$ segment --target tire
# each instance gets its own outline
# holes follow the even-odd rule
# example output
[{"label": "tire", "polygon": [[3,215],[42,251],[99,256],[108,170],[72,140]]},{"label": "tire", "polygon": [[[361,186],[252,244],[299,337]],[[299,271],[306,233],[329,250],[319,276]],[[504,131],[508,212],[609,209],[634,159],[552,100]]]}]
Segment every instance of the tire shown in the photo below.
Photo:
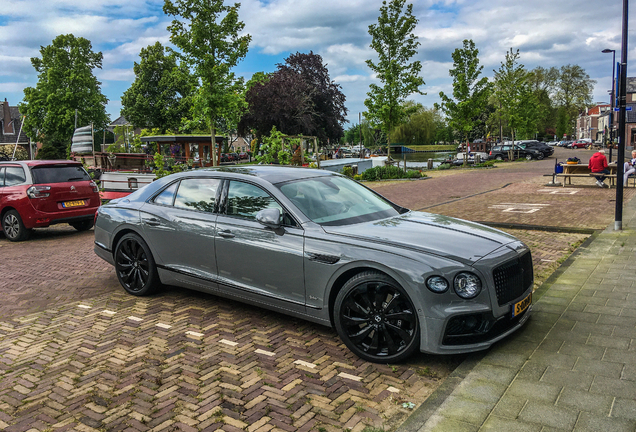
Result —
[{"label": "tire", "polygon": [[541,160],[544,159],[544,155],[542,154],[538,154],[537,156],[537,160]]},{"label": "tire", "polygon": [[334,306],[334,323],[339,336],[351,351],[364,360],[377,363],[392,363],[404,360],[419,349],[420,327],[416,310],[406,292],[391,278],[384,274],[373,271],[365,271],[355,276],[345,283],[336,298]]},{"label": "tire", "polygon": [[532,155],[531,154],[527,154],[525,158],[529,161],[533,159]]},{"label": "tire", "polygon": [[8,210],[2,218],[2,229],[6,238],[14,242],[18,242],[23,241],[28,239],[31,233],[31,230],[26,228],[23,223],[19,214],[16,210]]},{"label": "tire", "polygon": [[150,250],[144,240],[138,234],[130,233],[123,236],[118,243],[116,247],[114,256],[116,273],[119,281],[123,288],[130,294],[137,296],[143,296],[152,294],[159,287],[160,282],[155,262]]},{"label": "tire", "polygon": [[500,155],[498,155],[494,158],[498,161],[503,161],[503,157]]},{"label": "tire", "polygon": [[68,224],[78,231],[86,231],[92,228],[94,224],[93,220],[89,219],[80,221],[76,222],[72,222]]}]

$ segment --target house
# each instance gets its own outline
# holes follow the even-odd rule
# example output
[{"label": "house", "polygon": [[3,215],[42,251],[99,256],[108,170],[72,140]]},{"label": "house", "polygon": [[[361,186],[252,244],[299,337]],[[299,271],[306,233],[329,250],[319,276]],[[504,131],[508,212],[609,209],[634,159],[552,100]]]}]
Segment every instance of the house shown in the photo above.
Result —
[{"label": "house", "polygon": [[598,124],[599,118],[605,112],[610,110],[610,104],[598,103],[594,107],[586,109],[585,113],[581,113],[577,119],[576,128],[576,139],[590,139],[595,142],[602,142],[603,138],[603,130],[599,128]]},{"label": "house", "polygon": [[[636,77],[628,77],[626,85],[626,102],[627,104],[625,133],[626,141],[626,150],[631,150],[634,146],[636,142]],[[602,136],[602,142],[610,142],[610,132],[613,132],[613,139],[617,140],[618,118],[618,112],[608,110],[602,112],[598,119],[598,131]],[[577,122],[577,133],[578,131],[578,120]],[[612,120],[610,123],[610,116]]]},{"label": "house", "polygon": [[[7,151],[4,146],[9,145],[15,146],[16,143],[27,151],[30,159],[34,158],[31,149],[31,141],[23,130],[21,131],[22,120],[18,107],[14,106],[10,106],[6,98],[2,101],[0,101],[0,146],[3,146],[3,150]],[[12,152],[11,146],[7,148]]]}]

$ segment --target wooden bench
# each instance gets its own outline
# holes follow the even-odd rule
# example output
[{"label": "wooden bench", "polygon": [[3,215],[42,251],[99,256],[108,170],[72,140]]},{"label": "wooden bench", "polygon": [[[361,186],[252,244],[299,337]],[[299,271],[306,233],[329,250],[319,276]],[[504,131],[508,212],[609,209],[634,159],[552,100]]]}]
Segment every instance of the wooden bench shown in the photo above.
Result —
[{"label": "wooden bench", "polygon": [[[616,174],[601,174],[597,173],[577,174],[567,174],[560,173],[552,175],[556,178],[564,178],[563,185],[565,188],[566,184],[565,178],[567,181],[570,186],[572,177],[586,178],[590,178],[590,177],[594,178],[602,175],[606,178],[610,178],[610,187],[615,185],[615,181],[617,176]],[[631,178],[632,182],[632,186],[636,188],[636,176],[629,176],[626,184],[624,184],[624,187],[628,187],[629,181]]]}]

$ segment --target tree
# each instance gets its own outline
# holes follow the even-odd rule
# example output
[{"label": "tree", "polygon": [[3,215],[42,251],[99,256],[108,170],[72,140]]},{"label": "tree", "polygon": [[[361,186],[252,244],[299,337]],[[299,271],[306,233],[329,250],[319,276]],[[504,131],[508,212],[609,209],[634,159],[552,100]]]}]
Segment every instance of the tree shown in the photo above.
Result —
[{"label": "tree", "polygon": [[393,133],[393,138],[394,142],[400,142],[406,145],[430,144],[434,139],[436,130],[434,111],[427,109],[420,104],[412,101],[407,101],[404,108],[408,111],[415,111],[408,117],[407,121],[396,127]]},{"label": "tree", "polygon": [[361,135],[360,124],[354,124],[345,131],[343,138],[344,143],[349,144],[353,144],[357,145],[360,141]]},{"label": "tree", "polygon": [[478,79],[484,67],[479,65],[478,50],[472,40],[463,40],[463,48],[456,48],[452,55],[454,68],[449,70],[449,74],[453,79],[453,90],[452,99],[443,92],[439,93],[442,103],[441,105],[435,104],[436,108],[442,110],[448,118],[449,126],[459,135],[460,139],[468,141],[469,135],[478,124],[484,121],[480,116],[486,107],[491,88],[486,77]]},{"label": "tree", "polygon": [[267,76],[258,76],[250,80],[251,86],[247,92],[245,98],[249,107],[239,123],[239,131],[255,130],[259,137],[270,131],[272,127],[289,135],[306,135],[317,136],[322,143],[329,139],[337,142],[344,132],[343,127],[347,110],[345,106],[345,96],[341,91],[341,87],[330,79],[327,67],[323,65],[321,56],[310,52],[309,54],[295,53],[285,59],[285,63],[277,66],[276,72]]},{"label": "tree", "polygon": [[169,130],[178,130],[182,119],[189,115],[192,102],[193,93],[197,83],[185,65],[178,64],[174,53],[166,54],[164,48],[159,41],[154,44],[141,49],[139,63],[134,63],[135,80],[129,89],[125,91],[122,97],[122,115],[136,127],[145,128],[158,128],[162,134]]},{"label": "tree", "polygon": [[91,42],[86,39],[69,34],[57,36],[50,45],[40,49],[41,58],[37,57],[31,58],[31,62],[38,74],[38,81],[35,88],[31,87],[24,88],[24,102],[19,105],[20,112],[26,115],[24,130],[33,141],[41,141],[44,145],[38,154],[39,158],[63,159],[67,157],[74,131],[76,109],[78,127],[92,123],[96,129],[103,129],[109,121],[104,108],[108,100],[101,92],[100,83],[93,74],[93,69],[101,68],[103,56],[101,52],[93,53]]},{"label": "tree", "polygon": [[418,88],[426,83],[419,75],[421,71],[421,62],[409,60],[416,54],[419,43],[413,31],[419,21],[412,14],[413,4],[408,4],[404,10],[406,0],[390,0],[389,5],[386,0],[382,4],[377,24],[370,25],[368,30],[372,38],[371,48],[375,50],[378,56],[377,63],[370,59],[366,61],[370,69],[376,74],[382,85],[372,83],[364,103],[368,110],[365,116],[371,121],[379,126],[388,138],[388,155],[390,156],[391,132],[410,114],[403,105],[407,97],[413,94],[424,94]]},{"label": "tree", "polygon": [[[236,77],[231,70],[246,56],[251,38],[248,34],[238,36],[244,30],[244,23],[239,21],[238,12],[241,3],[236,3],[232,6],[225,6],[222,0],[165,0],[163,9],[166,14],[183,18],[183,21],[176,19],[167,27],[171,34],[170,40],[180,50],[177,54],[186,64],[192,67],[194,76],[200,79],[201,86],[196,94],[194,102],[196,114],[209,120],[212,148],[215,149],[216,128],[220,118],[230,120],[239,117],[235,112],[244,109],[245,103],[242,99],[242,79]],[[213,151],[212,165],[217,165],[216,151]]]},{"label": "tree", "polygon": [[596,81],[591,79],[584,69],[578,65],[567,65],[561,67],[556,90],[556,99],[559,105],[564,107],[569,122],[568,124],[567,135],[572,133],[578,112],[583,110],[592,103],[592,92]]},{"label": "tree", "polygon": [[494,71],[494,97],[497,102],[495,106],[500,116],[504,119],[511,129],[513,143],[516,133],[527,138],[534,137],[538,117],[537,112],[537,104],[531,89],[529,75],[522,64],[518,63],[519,55],[519,49],[515,52],[512,48],[507,53],[499,69]]}]

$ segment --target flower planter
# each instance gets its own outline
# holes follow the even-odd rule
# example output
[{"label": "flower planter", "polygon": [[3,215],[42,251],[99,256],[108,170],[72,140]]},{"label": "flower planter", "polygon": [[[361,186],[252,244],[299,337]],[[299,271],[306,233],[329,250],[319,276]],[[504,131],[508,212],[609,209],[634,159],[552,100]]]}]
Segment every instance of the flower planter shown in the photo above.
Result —
[{"label": "flower planter", "polygon": [[569,162],[565,162],[569,165],[575,165],[579,163],[575,161],[567,161]]}]

